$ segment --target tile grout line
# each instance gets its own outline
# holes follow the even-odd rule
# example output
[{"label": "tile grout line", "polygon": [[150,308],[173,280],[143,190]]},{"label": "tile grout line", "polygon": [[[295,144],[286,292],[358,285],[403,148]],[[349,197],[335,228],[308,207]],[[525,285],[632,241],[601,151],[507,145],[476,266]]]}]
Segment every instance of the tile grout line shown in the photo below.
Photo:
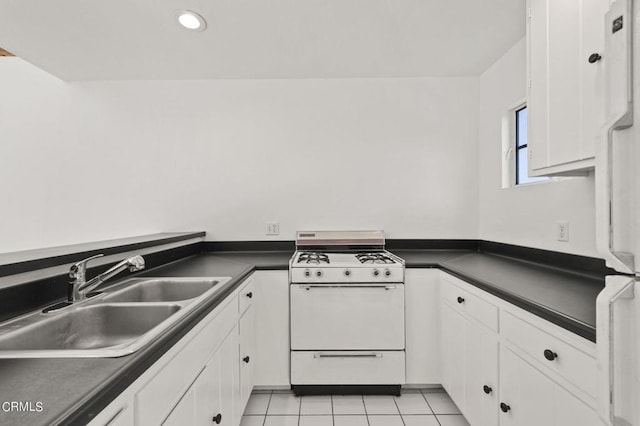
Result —
[{"label": "tile grout line", "polygon": [[270,404],[272,395],[273,395],[273,391],[272,390],[269,394],[269,397],[267,407],[265,413],[265,415],[263,421],[263,426],[265,426],[267,418],[267,414],[269,409]]},{"label": "tile grout line", "polygon": [[369,417],[367,410],[365,401],[364,396],[365,395],[361,395],[362,400],[364,408],[366,420],[367,421],[367,425],[370,426]]},{"label": "tile grout line", "polygon": [[396,398],[395,396],[391,397],[393,398],[394,406],[395,404],[397,411],[398,409],[398,414],[400,415],[401,421],[403,425],[404,426],[406,426],[404,419],[397,403]]},{"label": "tile grout line", "polygon": [[333,394],[330,395],[331,408],[331,412],[332,426],[335,426],[335,420],[334,416],[335,416],[334,412],[333,403]]},{"label": "tile grout line", "polygon": [[423,398],[426,402],[433,414],[438,424],[438,425],[442,426],[435,412],[431,406],[428,400],[422,391],[422,389],[419,389],[421,394]]}]

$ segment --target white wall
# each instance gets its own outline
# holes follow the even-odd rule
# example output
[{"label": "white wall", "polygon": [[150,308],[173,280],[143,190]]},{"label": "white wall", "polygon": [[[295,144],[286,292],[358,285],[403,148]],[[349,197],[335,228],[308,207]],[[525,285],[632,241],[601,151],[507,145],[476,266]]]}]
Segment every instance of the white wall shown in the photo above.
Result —
[{"label": "white wall", "polygon": [[[477,143],[478,127],[478,78],[379,79],[97,82],[76,84],[62,82],[17,58],[1,58],[0,63],[0,178],[2,201],[0,228],[0,252],[122,237],[162,231],[206,230],[210,240],[264,240],[264,221],[280,221],[281,233],[276,239],[292,240],[297,229],[385,229],[389,238],[476,238],[478,233]],[[485,76],[482,83],[485,90],[491,76]]]},{"label": "white wall", "polygon": [[[582,178],[574,178],[502,189],[501,178],[501,152],[502,148],[501,131],[501,117],[504,112],[526,97],[526,46],[523,38],[480,77],[479,152],[479,235],[481,239],[564,252],[598,257],[595,247],[594,179],[592,175]],[[557,221],[570,221],[570,242],[560,242],[556,240]]]}]

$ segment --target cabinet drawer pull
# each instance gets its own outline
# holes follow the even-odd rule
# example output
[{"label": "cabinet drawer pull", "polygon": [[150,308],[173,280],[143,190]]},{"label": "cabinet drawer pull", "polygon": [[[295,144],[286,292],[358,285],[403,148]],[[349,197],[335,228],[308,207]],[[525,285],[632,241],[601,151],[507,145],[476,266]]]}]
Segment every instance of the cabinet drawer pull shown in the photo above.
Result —
[{"label": "cabinet drawer pull", "polygon": [[348,354],[344,353],[338,354],[316,353],[313,358],[371,358],[382,358],[384,354],[380,353],[364,353]]},{"label": "cabinet drawer pull", "polygon": [[589,56],[588,61],[588,62],[592,64],[597,62],[603,57],[597,53],[593,53]]},{"label": "cabinet drawer pull", "polygon": [[253,296],[253,293],[252,292],[248,292],[246,295],[246,297],[250,298],[250,300]]},{"label": "cabinet drawer pull", "polygon": [[465,299],[462,297],[457,297],[457,301],[460,305],[461,304],[465,302]]},{"label": "cabinet drawer pull", "polygon": [[558,358],[558,354],[549,349],[545,349],[547,350],[544,350],[544,356],[547,360],[552,361],[553,361]]},{"label": "cabinet drawer pull", "polygon": [[306,290],[317,289],[333,289],[337,288],[346,289],[362,289],[364,288],[369,289],[373,288],[378,289],[390,290],[398,288],[396,285],[385,284],[375,285],[376,284],[368,285],[357,285],[353,284],[341,285],[319,284],[317,285],[306,285],[302,287]]},{"label": "cabinet drawer pull", "polygon": [[245,363],[249,363],[250,362],[250,358],[249,356],[245,356],[243,359],[243,360]]},{"label": "cabinet drawer pull", "polygon": [[502,412],[507,413],[509,410],[510,412],[510,406],[503,402],[501,403],[500,404],[500,408]]},{"label": "cabinet drawer pull", "polygon": [[222,419],[222,417],[221,413],[218,413],[217,415],[213,417],[212,421],[216,424],[220,424]]},{"label": "cabinet drawer pull", "polygon": [[492,392],[492,388],[487,385],[484,385],[483,388],[484,393],[486,394],[490,394]]}]

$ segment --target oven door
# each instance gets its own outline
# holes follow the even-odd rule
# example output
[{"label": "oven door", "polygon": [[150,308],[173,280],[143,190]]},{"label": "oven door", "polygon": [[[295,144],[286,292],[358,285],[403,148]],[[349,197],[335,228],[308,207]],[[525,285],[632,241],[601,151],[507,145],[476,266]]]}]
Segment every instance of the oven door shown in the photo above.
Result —
[{"label": "oven door", "polygon": [[291,350],[401,350],[405,349],[404,310],[404,285],[400,283],[349,283],[347,284],[294,284],[290,285],[291,321]]}]

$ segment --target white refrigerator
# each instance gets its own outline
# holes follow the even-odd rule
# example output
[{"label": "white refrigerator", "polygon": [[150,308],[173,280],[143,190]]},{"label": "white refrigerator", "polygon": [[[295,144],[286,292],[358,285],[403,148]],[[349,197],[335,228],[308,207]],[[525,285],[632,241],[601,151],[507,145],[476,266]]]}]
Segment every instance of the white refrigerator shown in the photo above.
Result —
[{"label": "white refrigerator", "polygon": [[606,121],[596,151],[596,238],[599,253],[618,274],[607,276],[605,288],[597,299],[598,413],[606,425],[640,425],[640,24],[640,3],[634,7],[632,0],[617,0],[612,2],[611,7],[604,20],[605,50],[602,55],[605,66],[605,99]]}]

